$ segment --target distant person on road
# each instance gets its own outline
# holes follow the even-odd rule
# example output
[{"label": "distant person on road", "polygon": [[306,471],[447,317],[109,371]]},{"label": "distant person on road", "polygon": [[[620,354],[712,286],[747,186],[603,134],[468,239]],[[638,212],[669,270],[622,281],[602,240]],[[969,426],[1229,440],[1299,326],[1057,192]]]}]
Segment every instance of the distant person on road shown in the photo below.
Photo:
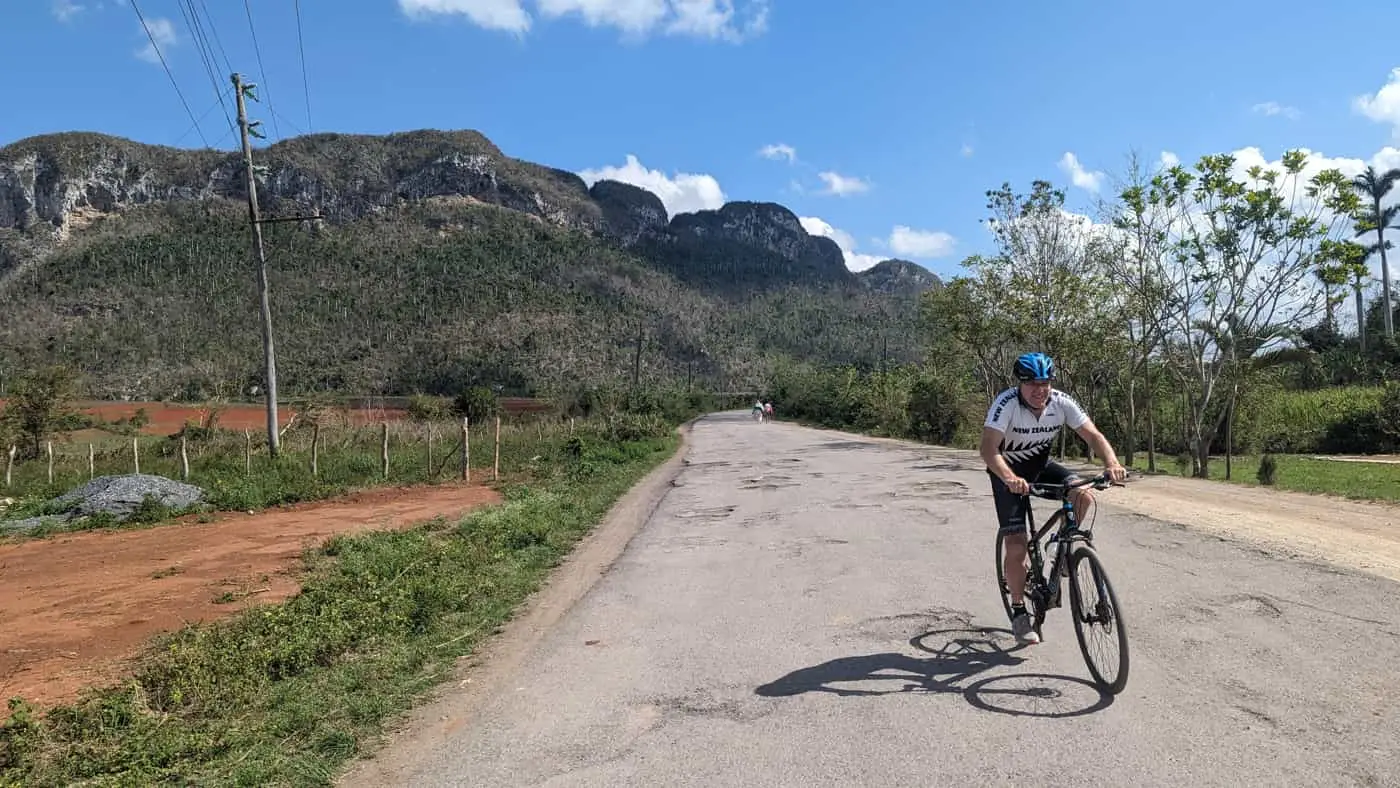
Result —
[{"label": "distant person on road", "polygon": [[755,420],[761,423],[764,418],[764,404],[760,399],[754,403],[751,414]]},{"label": "distant person on road", "polygon": [[[1027,549],[1029,493],[1031,483],[1062,485],[1082,478],[1050,458],[1053,444],[1063,425],[1069,425],[1104,461],[1111,480],[1121,483],[1127,476],[1111,445],[1073,398],[1053,387],[1055,368],[1053,360],[1044,353],[1034,352],[1019,356],[1012,369],[1019,384],[998,394],[989,408],[980,443],[980,453],[990,477],[999,528],[1004,538],[1004,570],[1011,599],[1013,633],[1021,643],[1039,643],[1023,601],[1028,563]],[[1093,492],[1086,487],[1075,490],[1069,495],[1079,522],[1093,502]]]},{"label": "distant person on road", "polygon": [[773,417],[773,407],[771,402],[766,402],[763,407],[765,419],[771,421]]}]

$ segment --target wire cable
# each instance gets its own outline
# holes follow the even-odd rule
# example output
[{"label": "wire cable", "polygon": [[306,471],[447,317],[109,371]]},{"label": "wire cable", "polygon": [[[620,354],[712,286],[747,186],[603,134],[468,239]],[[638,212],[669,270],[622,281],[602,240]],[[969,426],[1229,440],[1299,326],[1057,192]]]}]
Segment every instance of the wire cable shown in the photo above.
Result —
[{"label": "wire cable", "polygon": [[131,0],[131,5],[149,39],[151,44],[180,100],[186,111],[199,133],[201,139],[207,148],[208,142],[199,126],[199,122],[196,119],[176,81],[156,41],[139,8],[137,0]]}]

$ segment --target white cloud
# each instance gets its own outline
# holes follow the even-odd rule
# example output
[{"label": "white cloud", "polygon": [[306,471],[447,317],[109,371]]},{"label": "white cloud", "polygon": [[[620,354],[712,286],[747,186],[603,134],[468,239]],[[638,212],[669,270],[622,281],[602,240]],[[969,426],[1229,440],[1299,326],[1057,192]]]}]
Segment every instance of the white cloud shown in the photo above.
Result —
[{"label": "white cloud", "polygon": [[1105,173],[1098,171],[1086,171],[1072,152],[1066,152],[1059,162],[1059,167],[1069,175],[1074,186],[1093,192],[1099,192],[1105,178]]},{"label": "white cloud", "polygon": [[146,28],[141,30],[141,36],[147,40],[146,45],[135,53],[137,57],[151,63],[159,63],[161,55],[178,42],[174,25],[169,19],[156,17],[146,19]]},{"label": "white cloud", "polygon": [[[633,39],[640,39],[658,30],[669,34],[736,41],[763,34],[767,29],[768,0],[737,0],[741,5],[736,8],[736,0],[531,0],[540,19],[553,20],[576,15],[588,27],[614,27]],[[398,0],[401,11],[410,18],[423,19],[435,16],[462,15],[478,26],[488,29],[523,34],[531,30],[533,19],[523,0]]]},{"label": "white cloud", "polygon": [[910,257],[931,258],[945,257],[953,253],[956,243],[955,237],[946,232],[917,230],[899,224],[892,231],[888,242],[891,249],[898,255]]},{"label": "white cloud", "polygon": [[609,165],[601,168],[584,170],[578,173],[589,186],[599,180],[608,179],[631,184],[648,190],[660,199],[671,217],[681,213],[718,209],[726,202],[726,198],[717,180],[709,174],[677,173],[673,176],[667,176],[663,171],[647,169],[633,154],[627,154],[625,165],[618,167]]},{"label": "white cloud", "polygon": [[632,36],[639,36],[653,29],[667,14],[667,0],[536,0],[541,17],[555,19],[572,14],[580,16],[588,27],[612,26]]},{"label": "white cloud", "polygon": [[1256,104],[1251,108],[1254,113],[1270,116],[1281,116],[1291,119],[1296,119],[1300,117],[1301,113],[1297,108],[1286,105],[1282,105],[1275,101],[1268,101]]},{"label": "white cloud", "polygon": [[401,11],[412,19],[426,19],[433,16],[464,15],[473,23],[483,28],[522,34],[530,30],[532,19],[519,0],[398,0]]},{"label": "white cloud", "polygon": [[745,5],[744,20],[736,24],[735,0],[668,0],[675,16],[667,28],[668,33],[734,41],[739,41],[766,33],[769,9],[767,0],[749,0]]},{"label": "white cloud", "polygon": [[[937,258],[951,254],[956,244],[954,237],[945,232],[916,230],[901,225],[893,228],[887,241],[875,240],[877,246],[888,246],[897,256],[915,258]],[[856,240],[850,233],[835,227],[819,217],[798,217],[802,226],[810,235],[831,238],[842,251],[848,270],[857,272],[867,270],[885,259],[889,259],[889,255],[873,255],[860,252]]]},{"label": "white cloud", "polygon": [[840,196],[846,196],[865,192],[869,190],[870,184],[861,178],[842,175],[832,171],[819,172],[819,178],[828,185],[825,193]]},{"label": "white cloud", "polygon": [[834,227],[824,220],[817,217],[799,217],[799,222],[809,235],[830,238],[841,248],[847,269],[856,272],[868,269],[887,258],[880,256],[858,253],[856,249],[856,241],[849,233]]},{"label": "white cloud", "polygon": [[758,153],[765,158],[774,160],[786,158],[790,164],[796,162],[796,150],[792,146],[782,143],[765,145]]},{"label": "white cloud", "polygon": [[960,152],[963,157],[971,157],[974,153],[974,149],[972,145],[965,142],[961,147]]},{"label": "white cloud", "polygon": [[1174,153],[1170,151],[1162,151],[1159,158],[1159,169],[1169,169],[1180,164],[1180,158]]},{"label": "white cloud", "polygon": [[1387,83],[1373,95],[1365,95],[1354,98],[1353,105],[1355,110],[1374,121],[1392,124],[1395,136],[1400,139],[1400,67],[1391,70]]},{"label": "white cloud", "polygon": [[52,0],[51,5],[52,14],[61,22],[67,22],[85,10],[85,6],[71,0]]}]

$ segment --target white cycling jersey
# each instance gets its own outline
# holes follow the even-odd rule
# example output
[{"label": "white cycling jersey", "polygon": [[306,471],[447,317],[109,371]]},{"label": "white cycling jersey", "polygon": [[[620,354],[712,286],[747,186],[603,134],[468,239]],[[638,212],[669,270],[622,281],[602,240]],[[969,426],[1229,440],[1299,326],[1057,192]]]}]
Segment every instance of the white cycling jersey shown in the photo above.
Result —
[{"label": "white cycling jersey", "polygon": [[1075,430],[1089,421],[1088,416],[1071,396],[1053,388],[1048,403],[1038,418],[1019,396],[1019,388],[1013,387],[1002,392],[992,401],[984,426],[1000,430],[1004,435],[999,451],[1015,471],[1028,468],[1041,469],[1050,458],[1053,442],[1064,424]]}]

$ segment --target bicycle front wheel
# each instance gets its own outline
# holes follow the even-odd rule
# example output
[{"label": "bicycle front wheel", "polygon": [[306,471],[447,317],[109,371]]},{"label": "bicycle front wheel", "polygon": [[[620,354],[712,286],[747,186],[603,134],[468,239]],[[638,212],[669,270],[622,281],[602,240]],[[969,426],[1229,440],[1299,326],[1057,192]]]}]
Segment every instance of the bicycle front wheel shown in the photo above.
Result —
[{"label": "bicycle front wheel", "polygon": [[1077,638],[1088,668],[1094,680],[1110,694],[1117,694],[1125,688],[1129,671],[1129,655],[1127,635],[1122,610],[1102,562],[1092,547],[1081,542],[1074,546],[1069,555],[1070,603]]}]

